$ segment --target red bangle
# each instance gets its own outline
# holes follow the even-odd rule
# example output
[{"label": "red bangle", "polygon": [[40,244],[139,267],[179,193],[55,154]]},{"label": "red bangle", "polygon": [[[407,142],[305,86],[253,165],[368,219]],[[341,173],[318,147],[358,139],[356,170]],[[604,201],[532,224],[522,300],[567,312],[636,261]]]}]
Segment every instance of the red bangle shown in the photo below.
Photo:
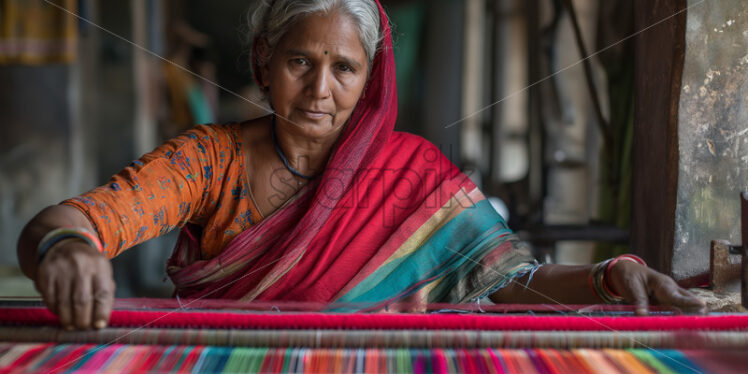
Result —
[{"label": "red bangle", "polygon": [[632,254],[624,254],[619,256],[614,260],[614,261],[618,259],[626,259],[630,261],[636,262],[646,267],[647,265],[646,263],[643,259],[636,255]]},{"label": "red bangle", "polygon": [[646,262],[638,256],[631,254],[624,254],[616,257],[607,264],[605,271],[605,281],[601,283],[603,283],[603,287],[609,292],[613,295],[617,297],[622,297],[614,292],[609,284],[610,275],[610,271],[613,266],[614,265],[621,260],[634,262],[647,267]]},{"label": "red bangle", "polygon": [[86,230],[82,230],[78,233],[83,236],[84,236],[94,243],[93,247],[94,247],[99,251],[97,252],[103,253],[103,246],[98,236],[95,234]]}]

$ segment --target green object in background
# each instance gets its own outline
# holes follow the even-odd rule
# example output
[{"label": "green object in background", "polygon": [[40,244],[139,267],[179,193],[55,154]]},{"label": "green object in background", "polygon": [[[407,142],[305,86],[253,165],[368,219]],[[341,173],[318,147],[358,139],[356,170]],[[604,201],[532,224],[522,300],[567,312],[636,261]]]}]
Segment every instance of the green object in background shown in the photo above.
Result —
[{"label": "green object in background", "polygon": [[399,117],[408,120],[415,116],[414,110],[417,99],[414,94],[419,91],[414,88],[420,80],[416,68],[418,59],[422,54],[423,37],[425,25],[426,1],[414,1],[405,3],[386,6],[392,26],[393,43],[397,80]]},{"label": "green object in background", "polygon": [[215,117],[212,109],[200,86],[201,85],[194,84],[188,91],[188,100],[194,124],[206,124],[215,122]]}]

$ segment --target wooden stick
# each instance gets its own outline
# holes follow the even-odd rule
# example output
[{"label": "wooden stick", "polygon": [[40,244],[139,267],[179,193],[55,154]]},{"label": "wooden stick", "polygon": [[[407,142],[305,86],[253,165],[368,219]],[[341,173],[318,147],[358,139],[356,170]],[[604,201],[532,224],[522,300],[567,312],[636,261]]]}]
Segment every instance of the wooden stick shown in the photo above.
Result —
[{"label": "wooden stick", "polygon": [[742,263],[741,286],[741,303],[744,308],[748,308],[748,191],[744,191],[740,194],[741,208],[741,230],[742,252]]}]

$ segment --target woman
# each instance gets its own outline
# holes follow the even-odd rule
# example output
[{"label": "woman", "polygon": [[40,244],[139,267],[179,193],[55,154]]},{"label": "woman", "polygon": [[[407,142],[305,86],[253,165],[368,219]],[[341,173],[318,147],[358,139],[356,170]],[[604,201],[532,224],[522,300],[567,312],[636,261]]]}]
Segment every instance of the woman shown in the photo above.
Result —
[{"label": "woman", "polygon": [[383,9],[373,0],[281,0],[261,3],[253,18],[256,36],[252,59],[256,81],[263,88],[274,111],[272,115],[239,124],[198,127],[170,141],[126,168],[106,185],[42,211],[23,229],[18,248],[22,269],[35,283],[46,303],[67,328],[105,327],[113,304],[114,285],[108,260],[124,249],[180,226],[181,235],[167,268],[180,297],[304,301],[349,303],[357,308],[377,309],[399,299],[414,302],[468,302],[488,295],[495,302],[531,303],[535,302],[584,303],[627,301],[637,304],[637,313],[645,314],[649,298],[661,304],[703,308],[703,302],[678,287],[670,278],[644,267],[632,256],[590,266],[537,265],[474,185],[431,144],[416,136],[393,131],[396,114],[395,72],[389,26]]}]

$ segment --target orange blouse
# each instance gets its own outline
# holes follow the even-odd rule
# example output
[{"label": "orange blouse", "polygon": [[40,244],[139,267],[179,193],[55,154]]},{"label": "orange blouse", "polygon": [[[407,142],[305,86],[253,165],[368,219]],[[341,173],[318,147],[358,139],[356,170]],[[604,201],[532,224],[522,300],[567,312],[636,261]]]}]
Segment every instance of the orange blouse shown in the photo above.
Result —
[{"label": "orange blouse", "polygon": [[241,124],[225,125],[200,125],[169,141],[135,161],[115,176],[105,185],[96,188],[82,195],[62,202],[77,208],[87,215],[99,235],[107,257],[112,258],[128,248],[152,238],[162,235],[189,222],[203,226],[201,242],[205,259],[215,257],[237,235],[263,218],[252,200],[245,172],[241,138]]}]

